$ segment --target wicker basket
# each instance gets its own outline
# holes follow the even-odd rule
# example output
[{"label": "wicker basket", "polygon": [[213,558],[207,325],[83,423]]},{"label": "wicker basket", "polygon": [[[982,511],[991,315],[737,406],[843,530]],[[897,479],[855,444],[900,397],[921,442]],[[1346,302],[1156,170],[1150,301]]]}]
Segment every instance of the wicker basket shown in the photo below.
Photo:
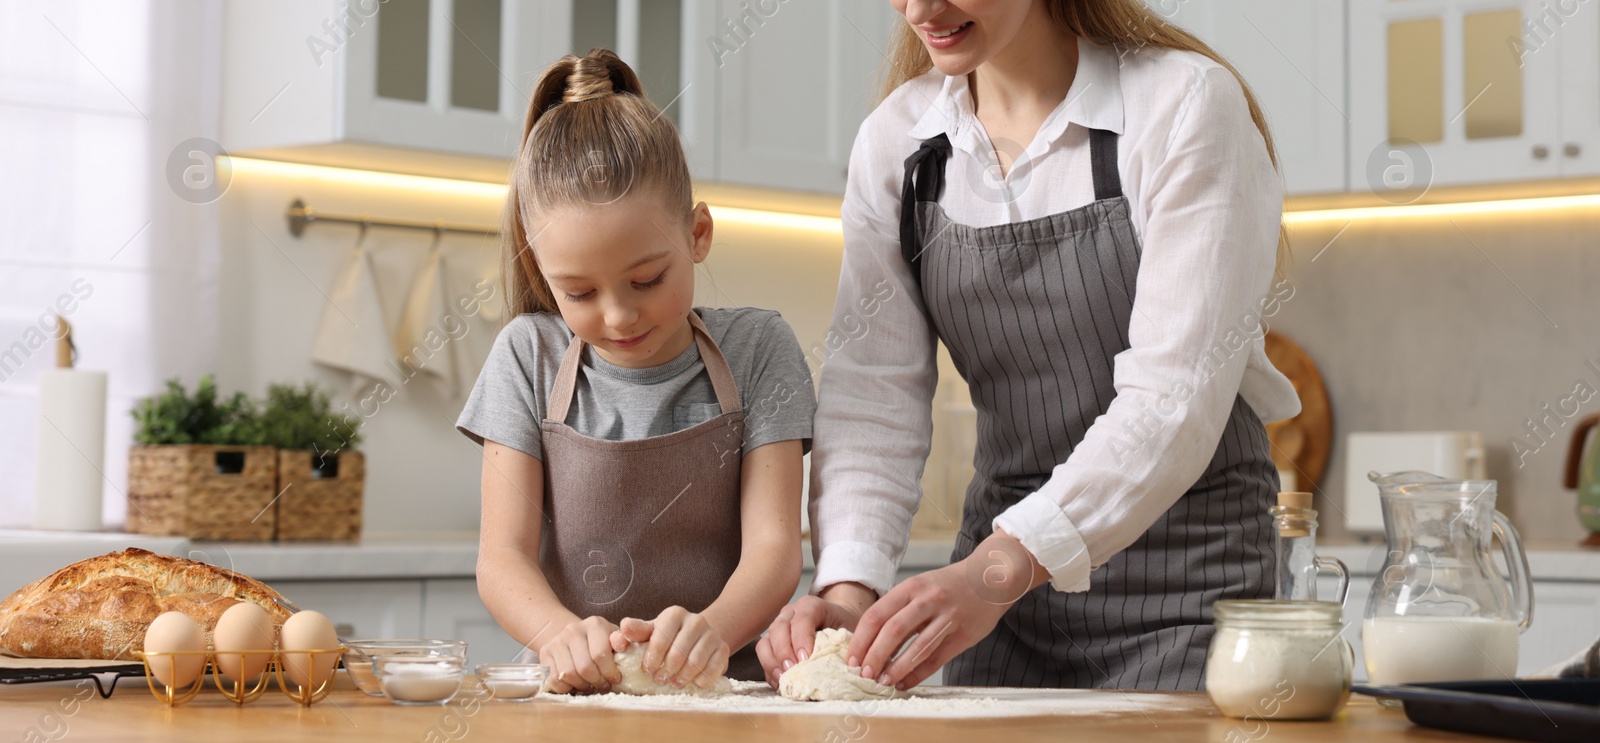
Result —
[{"label": "wicker basket", "polygon": [[271,541],[276,527],[274,500],[278,466],[275,448],[198,445],[135,446],[129,452],[127,530],[134,533],[186,537],[199,540],[238,541]]},{"label": "wicker basket", "polygon": [[364,454],[355,450],[320,456],[309,450],[278,450],[278,467],[277,540],[282,541],[352,541],[360,538],[365,464]]}]

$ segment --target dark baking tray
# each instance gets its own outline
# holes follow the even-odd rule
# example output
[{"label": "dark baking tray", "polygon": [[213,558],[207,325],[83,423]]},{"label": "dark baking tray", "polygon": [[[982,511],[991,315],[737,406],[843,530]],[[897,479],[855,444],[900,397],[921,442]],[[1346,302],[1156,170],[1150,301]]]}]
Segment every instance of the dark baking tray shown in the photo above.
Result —
[{"label": "dark baking tray", "polygon": [[143,663],[108,663],[108,665],[71,668],[0,668],[0,684],[19,684],[92,679],[101,698],[108,698],[115,689],[118,681],[125,677],[145,677]]},{"label": "dark baking tray", "polygon": [[1407,717],[1415,724],[1434,728],[1484,735],[1554,743],[1595,743],[1600,740],[1600,678],[1558,679],[1442,682],[1388,686],[1355,685],[1352,690],[1358,693],[1402,700]]}]

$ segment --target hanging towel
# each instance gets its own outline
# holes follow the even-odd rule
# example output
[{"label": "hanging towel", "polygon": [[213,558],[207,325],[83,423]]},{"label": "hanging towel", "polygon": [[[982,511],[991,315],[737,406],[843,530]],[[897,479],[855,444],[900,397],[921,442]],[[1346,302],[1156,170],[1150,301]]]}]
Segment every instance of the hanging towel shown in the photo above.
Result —
[{"label": "hanging towel", "polygon": [[448,267],[441,250],[441,235],[436,232],[434,240],[414,275],[394,339],[394,349],[397,371],[408,384],[420,376],[427,376],[448,399],[457,399],[459,391],[460,348],[469,328],[450,308]]},{"label": "hanging towel", "polygon": [[[455,344],[457,365],[464,387],[463,394],[469,393],[501,330],[505,306],[501,273],[501,259],[497,238],[478,238],[471,246],[452,255],[450,288],[458,309],[464,299],[468,301],[463,313],[470,330],[462,342]],[[476,310],[468,315],[466,309]]]},{"label": "hanging towel", "polygon": [[365,245],[367,228],[363,225],[358,237],[328,294],[329,303],[323,309],[312,350],[313,362],[351,373],[350,393],[357,399],[370,391],[377,382],[385,382],[393,388],[398,382],[389,363],[394,349],[370,254]]}]

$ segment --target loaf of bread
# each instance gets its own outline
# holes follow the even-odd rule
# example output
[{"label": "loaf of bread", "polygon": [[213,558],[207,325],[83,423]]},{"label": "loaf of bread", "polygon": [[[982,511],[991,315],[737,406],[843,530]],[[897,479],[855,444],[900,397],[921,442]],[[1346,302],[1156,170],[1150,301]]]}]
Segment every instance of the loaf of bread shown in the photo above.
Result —
[{"label": "loaf of bread", "polygon": [[280,595],[261,582],[226,569],[191,560],[131,548],[77,562],[20,589],[0,603],[0,654],[28,658],[74,658],[133,660],[133,651],[141,649],[144,634],[151,621],[166,611],[181,611],[202,624],[208,642],[222,612],[244,600],[264,608],[279,626],[291,613],[274,601]]}]

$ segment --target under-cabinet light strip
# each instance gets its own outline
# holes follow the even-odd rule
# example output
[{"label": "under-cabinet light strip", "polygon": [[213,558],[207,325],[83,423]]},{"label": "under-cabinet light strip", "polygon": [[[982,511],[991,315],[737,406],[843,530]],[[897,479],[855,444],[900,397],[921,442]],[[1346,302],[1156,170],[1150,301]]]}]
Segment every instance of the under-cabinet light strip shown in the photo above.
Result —
[{"label": "under-cabinet light strip", "polygon": [[[1600,207],[1600,194],[1587,194],[1433,204],[1413,204],[1386,206],[1286,211],[1282,219],[1288,224],[1384,219],[1496,214]],[[234,172],[250,172],[283,177],[308,178],[341,185],[422,190],[494,199],[504,199],[507,188],[502,184],[437,177],[400,174],[241,157],[229,157]],[[764,227],[807,230],[835,234],[843,233],[839,218],[777,211],[714,205],[716,219]]]},{"label": "under-cabinet light strip", "polygon": [[[503,201],[507,188],[502,184],[427,176],[400,174],[240,157],[228,157],[234,173],[254,173],[277,177],[306,178],[334,185],[428,191]],[[714,205],[713,217],[719,221],[774,228],[807,230],[835,234],[843,233],[839,218]]]}]

